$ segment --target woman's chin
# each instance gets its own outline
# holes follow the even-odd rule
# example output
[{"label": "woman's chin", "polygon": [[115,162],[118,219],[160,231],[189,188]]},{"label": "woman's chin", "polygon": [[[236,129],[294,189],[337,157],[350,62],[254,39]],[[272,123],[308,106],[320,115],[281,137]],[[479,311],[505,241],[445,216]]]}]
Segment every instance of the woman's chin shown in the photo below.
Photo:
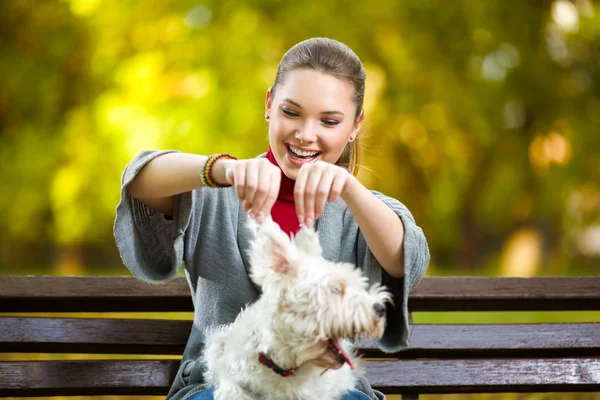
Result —
[{"label": "woman's chin", "polygon": [[285,165],[282,169],[283,172],[286,177],[290,179],[295,181],[297,178],[299,168],[290,168],[286,166]]},{"label": "woman's chin", "polygon": [[300,167],[294,163],[293,163],[290,155],[286,153],[284,157],[283,163],[279,164],[285,176],[289,178],[289,179],[296,180]]}]

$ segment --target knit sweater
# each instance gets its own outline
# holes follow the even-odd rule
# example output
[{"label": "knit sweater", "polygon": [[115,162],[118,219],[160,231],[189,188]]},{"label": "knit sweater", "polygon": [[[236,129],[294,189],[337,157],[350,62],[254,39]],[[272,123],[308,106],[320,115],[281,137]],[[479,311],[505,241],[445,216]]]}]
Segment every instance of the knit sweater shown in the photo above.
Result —
[{"label": "knit sweater", "polygon": [[[143,151],[126,166],[122,176],[121,198],[116,210],[114,229],[115,240],[123,262],[135,277],[148,283],[162,283],[176,276],[179,268],[183,265],[194,305],[194,321],[178,372],[166,399],[173,400],[185,399],[206,388],[203,378],[203,368],[198,359],[203,351],[206,328],[233,322],[241,310],[258,299],[261,290],[249,278],[248,248],[252,233],[246,228],[247,218],[233,188],[202,188],[175,196],[173,218],[150,209],[129,195],[127,186],[147,163],[158,156],[174,151]],[[383,338],[376,343],[384,352],[397,352],[407,347],[409,338],[408,293],[423,277],[429,261],[429,252],[425,236],[406,207],[396,200],[374,191],[372,192],[396,213],[404,224],[404,278],[392,279],[384,271],[369,249],[355,219],[341,199],[327,204],[322,215],[315,223],[324,257],[331,261],[352,263],[363,269],[371,284],[381,282],[393,292],[395,306],[389,305],[387,310],[387,325]],[[361,379],[358,389],[375,399],[384,399],[383,394],[372,390],[366,380]]]}]

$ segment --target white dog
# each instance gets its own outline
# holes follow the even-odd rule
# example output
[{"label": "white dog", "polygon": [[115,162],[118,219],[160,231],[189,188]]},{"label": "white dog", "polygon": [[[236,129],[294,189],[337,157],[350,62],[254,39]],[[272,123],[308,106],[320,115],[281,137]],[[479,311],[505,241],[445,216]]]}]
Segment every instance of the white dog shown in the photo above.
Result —
[{"label": "white dog", "polygon": [[205,379],[215,387],[215,400],[300,400],[315,399],[330,400],[339,399],[355,387],[357,359],[348,340],[360,337],[380,339],[385,329],[385,302],[390,301],[390,294],[378,285],[368,288],[367,279],[351,264],[329,262],[323,256],[315,230],[303,228],[294,239],[290,239],[270,218],[260,225],[254,222],[248,223],[255,236],[250,249],[251,279],[262,288],[262,294],[258,301],[241,312],[234,323],[207,332],[207,341],[203,361],[206,365]]}]

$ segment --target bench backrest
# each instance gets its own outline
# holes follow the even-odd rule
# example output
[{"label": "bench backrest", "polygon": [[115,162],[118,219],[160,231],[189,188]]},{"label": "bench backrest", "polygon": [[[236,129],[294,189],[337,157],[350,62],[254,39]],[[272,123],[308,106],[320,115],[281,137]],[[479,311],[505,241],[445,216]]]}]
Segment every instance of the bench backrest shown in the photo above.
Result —
[{"label": "bench backrest", "polygon": [[[177,278],[165,284],[150,285],[129,277],[40,277],[0,276],[0,353],[0,396],[113,395],[165,395],[171,385],[190,331],[190,319],[153,319],[156,312],[192,312],[193,307],[185,278]],[[359,352],[379,360],[367,360],[367,377],[373,386],[387,393],[417,394],[422,393],[592,391],[600,390],[600,322],[561,324],[464,324],[452,325],[426,324],[413,326],[410,345],[406,351],[391,355],[380,352],[372,342],[359,342]],[[410,295],[409,306],[412,311],[491,311],[600,310],[600,277],[485,278],[481,277],[426,277]],[[10,353],[126,354],[138,359],[71,360],[56,356],[49,360],[23,361],[10,359]],[[112,314],[122,312],[152,313],[146,318],[116,317]],[[79,318],[60,313],[103,313]],[[53,313],[52,316],[32,316],[27,313]]]}]

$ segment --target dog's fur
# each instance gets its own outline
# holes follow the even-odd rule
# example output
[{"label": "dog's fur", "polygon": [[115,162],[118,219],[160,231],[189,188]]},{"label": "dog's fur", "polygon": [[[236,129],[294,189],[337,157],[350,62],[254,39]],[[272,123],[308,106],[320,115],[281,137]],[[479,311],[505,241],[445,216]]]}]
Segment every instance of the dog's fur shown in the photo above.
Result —
[{"label": "dog's fur", "polygon": [[[362,335],[367,338],[381,339],[385,325],[385,317],[381,315],[384,303],[390,300],[390,294],[378,285],[368,288],[367,280],[359,270],[349,263],[336,263],[324,260],[316,231],[303,227],[294,239],[290,239],[273,220],[269,219],[260,224],[250,221],[249,226],[255,236],[250,249],[251,279],[263,289],[259,300],[241,312],[234,323],[208,331],[205,352],[201,360],[206,364],[205,380],[215,387],[215,400],[246,400],[263,399],[276,400],[339,399],[355,387],[357,371],[353,371],[354,365],[358,363],[348,339],[355,339]],[[264,353],[283,369],[296,368],[292,376],[283,377],[259,362],[259,352]],[[345,358],[333,349],[331,339],[341,342],[345,351]]]}]

